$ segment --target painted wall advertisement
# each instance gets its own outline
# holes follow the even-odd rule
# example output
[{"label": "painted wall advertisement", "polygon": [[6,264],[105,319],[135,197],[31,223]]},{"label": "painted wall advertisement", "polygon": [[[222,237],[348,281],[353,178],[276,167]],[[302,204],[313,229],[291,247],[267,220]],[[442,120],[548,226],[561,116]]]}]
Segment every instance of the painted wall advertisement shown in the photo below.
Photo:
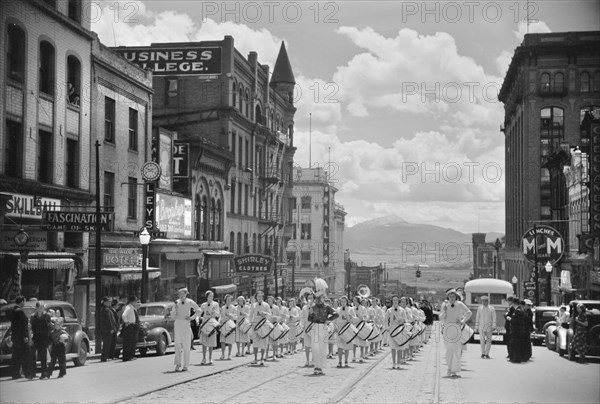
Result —
[{"label": "painted wall advertisement", "polygon": [[120,55],[144,69],[151,69],[153,72],[153,76],[193,75],[208,74],[217,74],[221,73],[221,47],[195,47],[168,48],[148,47],[124,47],[115,49]]},{"label": "painted wall advertisement", "polygon": [[162,232],[166,232],[168,238],[192,238],[192,199],[164,194],[157,193],[156,198],[156,225]]}]

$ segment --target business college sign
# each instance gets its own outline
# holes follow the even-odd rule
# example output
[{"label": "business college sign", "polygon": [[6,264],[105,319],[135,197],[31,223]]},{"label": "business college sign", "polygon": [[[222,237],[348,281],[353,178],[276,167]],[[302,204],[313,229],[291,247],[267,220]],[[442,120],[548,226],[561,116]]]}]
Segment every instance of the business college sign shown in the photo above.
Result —
[{"label": "business college sign", "polygon": [[590,198],[591,206],[590,229],[591,235],[595,238],[600,237],[600,124],[592,124],[591,126],[590,151],[591,149],[590,158],[589,174],[590,178]]},{"label": "business college sign", "polygon": [[539,225],[528,230],[524,235],[522,239],[522,243],[523,253],[526,259],[531,263],[535,264],[536,258],[536,246],[537,248],[537,264],[544,264],[549,261],[552,265],[561,259],[564,252],[565,243],[563,238],[557,230],[549,226]]},{"label": "business college sign", "polygon": [[114,50],[131,62],[136,64],[144,69],[149,69],[153,71],[153,76],[197,75],[204,74],[221,74],[221,47],[170,48],[138,47],[140,48],[128,47],[125,48],[115,48]]},{"label": "business college sign", "polygon": [[245,255],[234,258],[234,266],[237,273],[265,274],[270,273],[273,262],[272,257],[253,254]]}]

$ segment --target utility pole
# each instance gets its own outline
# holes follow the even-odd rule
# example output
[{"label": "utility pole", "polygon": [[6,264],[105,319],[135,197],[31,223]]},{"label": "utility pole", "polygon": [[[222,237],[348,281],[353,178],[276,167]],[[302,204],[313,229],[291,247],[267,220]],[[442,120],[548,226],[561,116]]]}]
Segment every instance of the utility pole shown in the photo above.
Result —
[{"label": "utility pole", "polygon": [[102,256],[101,247],[101,216],[100,193],[100,165],[99,150],[100,144],[98,140],[95,141],[95,148],[96,165],[95,169],[96,181],[96,204],[95,217],[96,221],[95,256],[95,307],[95,338],[97,345],[101,338],[100,331],[100,313],[102,304],[101,297],[101,269]]}]

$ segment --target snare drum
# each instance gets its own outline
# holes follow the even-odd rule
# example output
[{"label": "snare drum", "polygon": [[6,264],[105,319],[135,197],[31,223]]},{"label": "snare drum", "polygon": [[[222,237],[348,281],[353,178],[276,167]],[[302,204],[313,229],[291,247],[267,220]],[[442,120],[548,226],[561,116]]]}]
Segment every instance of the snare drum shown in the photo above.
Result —
[{"label": "snare drum", "polygon": [[204,334],[209,337],[213,335],[215,333],[219,326],[219,322],[214,318],[210,318],[210,319],[203,323],[201,328],[201,332]]},{"label": "snare drum", "polygon": [[282,326],[284,330],[284,332],[281,338],[285,338],[290,331],[290,327],[285,323],[281,323]]},{"label": "snare drum", "polygon": [[264,339],[270,335],[274,328],[273,324],[268,320],[265,317],[258,322],[254,328],[254,330],[259,337]]},{"label": "snare drum", "polygon": [[352,323],[348,322],[339,330],[339,333],[338,333],[340,337],[346,344],[350,344],[358,335],[358,330]]},{"label": "snare drum", "polygon": [[224,323],[221,327],[221,334],[224,338],[228,337],[231,333],[235,331],[236,327],[236,326],[233,320],[230,319]]},{"label": "snare drum", "polygon": [[466,324],[462,324],[464,325],[461,328],[461,336],[460,340],[461,344],[465,345],[470,340],[474,333],[474,330]]},{"label": "snare drum", "polygon": [[373,326],[373,331],[370,337],[367,338],[369,339],[367,340],[372,341],[376,339],[380,336],[380,330],[378,326],[374,324],[371,324],[372,328]]},{"label": "snare drum", "polygon": [[410,339],[410,335],[409,328],[406,324],[399,324],[395,329],[391,331],[390,336],[398,346],[402,347],[407,344]]},{"label": "snare drum", "polygon": [[269,338],[273,342],[278,340],[282,338],[285,334],[284,335],[285,330],[282,324],[280,323],[275,323],[273,326],[272,332],[270,333]]},{"label": "snare drum", "polygon": [[372,325],[368,323],[363,320],[358,323],[356,328],[358,329],[358,337],[364,341],[368,341],[371,336],[373,333],[373,329]]},{"label": "snare drum", "polygon": [[252,327],[251,323],[244,317],[239,321],[237,326],[240,331],[244,334],[248,334],[248,333]]}]

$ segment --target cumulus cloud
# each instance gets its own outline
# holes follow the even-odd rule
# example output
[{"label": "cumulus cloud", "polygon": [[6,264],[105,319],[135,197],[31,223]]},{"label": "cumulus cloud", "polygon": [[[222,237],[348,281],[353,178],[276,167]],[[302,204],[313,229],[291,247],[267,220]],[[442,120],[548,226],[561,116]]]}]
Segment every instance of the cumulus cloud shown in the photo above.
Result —
[{"label": "cumulus cloud", "polygon": [[519,21],[517,28],[517,31],[513,31],[520,43],[524,38],[527,33],[548,33],[553,32],[544,21],[538,20],[534,20],[529,22],[529,28],[526,21]]}]

